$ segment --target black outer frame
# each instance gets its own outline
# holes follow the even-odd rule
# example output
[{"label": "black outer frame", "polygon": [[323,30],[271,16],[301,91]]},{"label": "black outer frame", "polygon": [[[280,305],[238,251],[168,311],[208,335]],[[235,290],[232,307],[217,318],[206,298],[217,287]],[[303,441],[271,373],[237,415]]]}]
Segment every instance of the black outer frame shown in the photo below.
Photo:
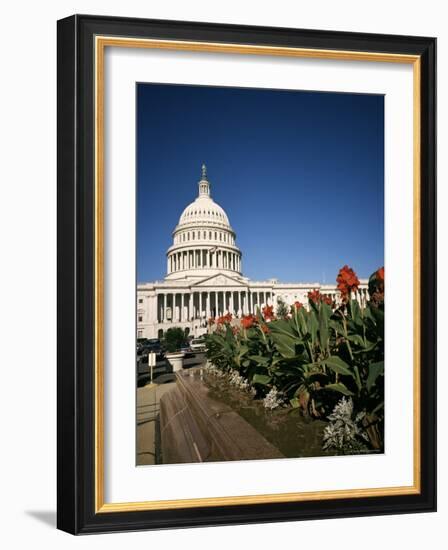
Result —
[{"label": "black outer frame", "polygon": [[[57,91],[58,137],[58,272],[58,304],[57,459],[57,527],[74,534],[150,529],[271,522],[436,511],[436,152],[436,42],[434,38],[259,27],[80,15],[75,15],[58,21],[58,87]],[[238,505],[151,511],[94,513],[94,184],[94,35],[184,40],[405,54],[421,56],[421,400],[421,494],[415,495],[358,498],[301,502]]]}]

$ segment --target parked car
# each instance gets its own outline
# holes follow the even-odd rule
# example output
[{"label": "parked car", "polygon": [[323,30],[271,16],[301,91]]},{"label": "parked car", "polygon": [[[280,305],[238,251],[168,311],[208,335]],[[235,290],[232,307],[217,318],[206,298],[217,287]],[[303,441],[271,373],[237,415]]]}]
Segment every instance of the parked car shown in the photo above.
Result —
[{"label": "parked car", "polygon": [[159,339],[146,339],[146,341],[141,344],[137,349],[137,355],[146,355],[151,352],[159,353],[162,351],[162,347]]},{"label": "parked car", "polygon": [[205,339],[202,338],[192,339],[190,346],[192,351],[206,351],[206,348]]},{"label": "parked car", "polygon": [[[143,365],[147,365],[148,363],[148,353],[137,358],[137,362]],[[165,354],[162,352],[160,352],[156,354],[156,364],[159,363],[163,362],[165,359]]]},{"label": "parked car", "polygon": [[[137,369],[137,377],[145,376],[149,376],[150,370],[148,363],[148,354],[137,356],[137,363],[136,361]],[[168,366],[163,352],[156,354],[156,364],[153,371],[154,376],[156,376],[167,372]]]}]

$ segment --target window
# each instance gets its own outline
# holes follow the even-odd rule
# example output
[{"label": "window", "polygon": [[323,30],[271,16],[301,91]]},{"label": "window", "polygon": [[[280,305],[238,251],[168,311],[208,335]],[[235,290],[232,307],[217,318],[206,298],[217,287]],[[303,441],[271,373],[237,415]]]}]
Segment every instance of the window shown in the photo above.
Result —
[{"label": "window", "polygon": [[143,317],[142,316],[138,316],[138,322],[142,322],[143,321]]},{"label": "window", "polygon": [[138,303],[141,304],[143,303],[143,299],[141,298],[139,298]]},{"label": "window", "polygon": [[143,332],[142,330],[138,330],[137,333],[137,338],[142,338],[143,336]]}]

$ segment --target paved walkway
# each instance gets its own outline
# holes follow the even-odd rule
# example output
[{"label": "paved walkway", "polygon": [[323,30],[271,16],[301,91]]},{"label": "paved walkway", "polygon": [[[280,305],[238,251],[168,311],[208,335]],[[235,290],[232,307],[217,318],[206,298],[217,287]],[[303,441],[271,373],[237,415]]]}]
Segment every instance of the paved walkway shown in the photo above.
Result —
[{"label": "paved walkway", "polygon": [[[137,453],[136,465],[148,465],[158,463],[157,458],[157,441],[156,425],[159,412],[159,404],[161,396],[175,386],[175,381],[167,381],[169,382],[158,384],[148,384],[143,387],[137,388],[137,427],[136,431]],[[172,380],[174,375],[167,375],[167,380]],[[157,380],[162,382],[161,377]]]}]

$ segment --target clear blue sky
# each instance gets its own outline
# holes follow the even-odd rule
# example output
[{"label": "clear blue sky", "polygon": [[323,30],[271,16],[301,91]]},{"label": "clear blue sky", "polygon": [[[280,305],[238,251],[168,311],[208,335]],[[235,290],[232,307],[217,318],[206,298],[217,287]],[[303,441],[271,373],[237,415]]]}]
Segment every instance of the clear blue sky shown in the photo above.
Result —
[{"label": "clear blue sky", "polygon": [[360,277],[367,277],[384,262],[384,96],[351,94],[147,84],[137,84],[137,282],[160,280],[166,275],[166,250],[172,243],[172,232],[183,210],[197,195],[201,164],[206,162],[213,199],[224,208],[237,235],[237,243],[243,254],[243,274],[256,281],[275,277],[284,282],[334,282],[339,268],[345,264],[352,266]]}]

